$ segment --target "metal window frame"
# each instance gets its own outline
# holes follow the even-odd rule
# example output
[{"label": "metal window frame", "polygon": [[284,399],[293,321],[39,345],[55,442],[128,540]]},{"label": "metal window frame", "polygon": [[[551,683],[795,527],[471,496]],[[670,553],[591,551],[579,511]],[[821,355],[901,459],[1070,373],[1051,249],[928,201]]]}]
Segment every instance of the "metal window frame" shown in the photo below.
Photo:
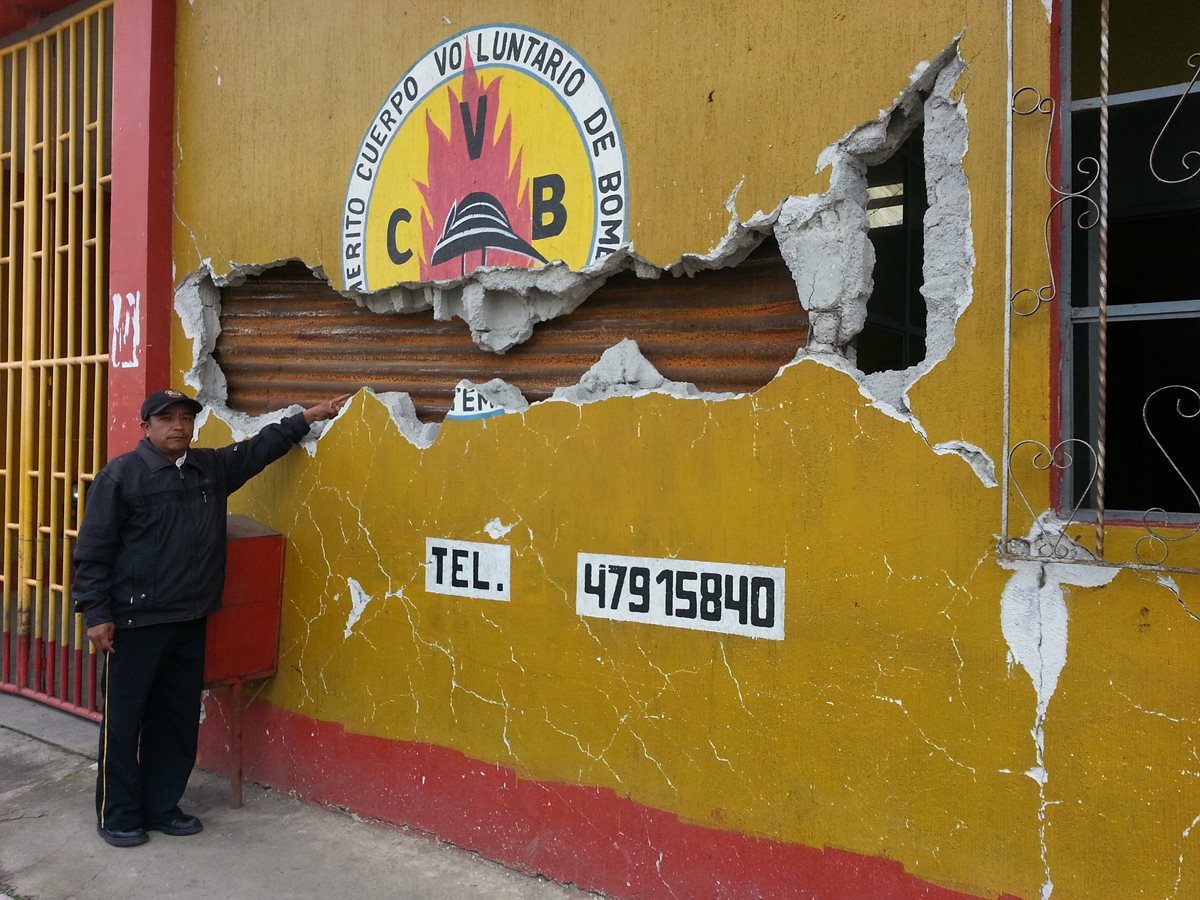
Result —
[{"label": "metal window frame", "polygon": [[[1141,103],[1157,99],[1166,99],[1192,93],[1200,94],[1200,83],[1183,82],[1178,84],[1136,91],[1113,94],[1108,97],[1108,107]],[[1099,97],[1067,101],[1063,105],[1067,114],[1092,109],[1097,109],[1102,105]],[[1069,73],[1070,57],[1064,60],[1060,58],[1059,65],[1066,65],[1063,76],[1069,87]],[[1063,44],[1069,46],[1069,35],[1064,35]],[[1069,7],[1070,0],[1063,0],[1064,6]],[[1064,27],[1069,28],[1069,20]],[[1064,92],[1064,97],[1070,96]]]},{"label": "metal window frame", "polygon": [[[1057,222],[1058,252],[1050,264],[1057,266],[1059,289],[1057,324],[1060,355],[1058,363],[1058,442],[1076,439],[1095,442],[1095,423],[1084,436],[1075,433],[1074,417],[1077,401],[1074,380],[1074,327],[1079,324],[1099,323],[1101,316],[1100,306],[1074,306],[1072,252],[1076,240],[1075,217],[1068,206]],[[1058,106],[1059,163],[1057,175],[1062,185],[1069,185],[1073,176],[1072,120],[1074,113],[1101,108],[1101,97],[1074,98],[1072,94],[1072,0],[1060,0],[1060,38],[1058,60],[1060,94]],[[1159,321],[1200,318],[1200,298],[1190,300],[1145,302],[1110,305],[1105,312],[1108,324],[1137,321]],[[1200,93],[1200,82],[1182,82],[1176,84],[1108,95],[1104,102],[1110,108]],[[1053,496],[1059,513],[1073,508],[1076,501],[1070,477],[1059,477],[1054,487]],[[1098,273],[1092,262],[1097,253],[1098,229],[1090,229],[1085,236],[1089,242],[1088,297],[1096,293]],[[1103,517],[1094,506],[1081,505],[1076,513],[1076,520],[1102,523]],[[1118,521],[1137,520],[1146,514],[1148,510],[1104,510]],[[1172,520],[1182,525],[1200,522],[1200,513],[1172,513]],[[1094,365],[1090,370],[1089,391],[1098,393],[1098,373]]]},{"label": "metal window frame", "polygon": [[[1107,28],[1111,0],[1101,0],[1101,98],[1072,100],[1071,60],[1072,56],[1071,0],[1059,0],[1052,6],[1052,92],[1048,97],[1035,85],[1014,88],[1014,0],[1006,5],[1007,88],[1009,101],[1005,125],[1005,295],[1003,331],[1003,442],[999,553],[1000,557],[1154,571],[1200,573],[1200,568],[1167,564],[1172,546],[1200,535],[1200,516],[1148,510],[1105,509],[1102,492],[1093,509],[1084,509],[1067,476],[1080,453],[1091,453],[1097,471],[1103,473],[1105,443],[1104,424],[1080,438],[1074,435],[1073,411],[1077,400],[1074,378],[1073,330],[1076,325],[1097,323],[1101,334],[1107,334],[1108,323],[1200,318],[1200,297],[1168,302],[1146,301],[1109,306],[1102,280],[1098,278],[1098,306],[1071,307],[1073,270],[1070,261],[1073,226],[1080,211],[1066,204],[1085,201],[1089,221],[1093,213],[1101,234],[1107,234],[1107,114],[1111,107],[1174,97],[1178,100],[1155,140],[1155,147],[1174,121],[1187,95],[1200,93],[1199,73],[1186,83],[1108,96]],[[1049,123],[1045,136],[1045,178],[1050,191],[1045,226],[1047,281],[1041,288],[1014,284],[1014,136],[1017,118]],[[1031,321],[1044,306],[1051,306],[1051,391],[1049,443],[1014,433],[1011,399],[1013,331],[1018,320]],[[1093,107],[1101,110],[1101,138],[1094,178],[1081,190],[1073,180],[1072,113]],[[1105,513],[1113,525],[1138,526],[1130,559],[1112,560],[1104,556]],[[1049,508],[1039,513],[1025,492],[1032,485],[1049,489]],[[1022,536],[1011,534],[1011,512],[1031,516],[1030,530]],[[1080,542],[1078,525],[1095,523],[1095,554]],[[1095,369],[1103,372],[1105,353],[1097,353]],[[1037,195],[1022,184],[1022,201]],[[1200,390],[1176,385],[1189,392],[1200,402]],[[1031,455],[1018,469],[1017,452]],[[1172,183],[1153,171],[1153,148],[1150,159],[1152,172],[1160,182]],[[1187,61],[1196,70],[1195,53]],[[1104,271],[1103,253],[1097,268]]]}]

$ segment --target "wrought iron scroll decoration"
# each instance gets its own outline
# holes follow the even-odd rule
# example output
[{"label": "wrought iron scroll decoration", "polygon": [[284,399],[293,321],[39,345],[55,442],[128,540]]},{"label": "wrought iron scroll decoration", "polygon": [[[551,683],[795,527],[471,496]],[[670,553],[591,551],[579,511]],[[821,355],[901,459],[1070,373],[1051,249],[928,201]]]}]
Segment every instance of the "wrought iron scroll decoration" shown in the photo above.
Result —
[{"label": "wrought iron scroll decoration", "polygon": [[[1162,508],[1156,507],[1146,511],[1143,517],[1143,525],[1147,534],[1139,538],[1134,547],[1135,553],[1140,562],[1151,565],[1163,564],[1169,554],[1171,544],[1186,540],[1200,533],[1200,523],[1195,524],[1189,531],[1172,536],[1159,533],[1154,527],[1168,527],[1172,525],[1170,515]],[[1175,411],[1181,418],[1192,419],[1200,415],[1200,392],[1190,387],[1176,384],[1159,388],[1149,394],[1143,405],[1143,420],[1146,431],[1173,470],[1183,482],[1195,502],[1196,510],[1200,513],[1200,496],[1163,445],[1151,426],[1149,416],[1150,405],[1156,396],[1168,391],[1181,391],[1186,396],[1175,401]],[[1185,410],[1184,403],[1190,400],[1189,406]],[[1192,402],[1196,408],[1190,411]]]},{"label": "wrought iron scroll decoration", "polygon": [[[1074,465],[1076,455],[1073,444],[1085,448],[1090,457],[1091,473],[1086,486],[1079,494],[1079,498],[1065,521],[1056,521],[1057,536],[1049,543],[1052,532],[1044,528],[1031,548],[1032,556],[1065,559],[1081,550],[1091,553],[1069,538],[1067,544],[1063,544],[1067,528],[1076,522],[1078,513],[1085,499],[1091,491],[1097,477],[1098,461],[1096,450],[1088,442],[1078,438],[1066,439],[1051,447],[1040,441],[1029,439],[1020,441],[1011,448],[1008,455],[1011,484],[1027,510],[1036,529],[1040,519],[1021,486],[1013,463],[1018,451],[1024,447],[1037,448],[1029,463],[1034,469],[1045,472],[1056,469],[1064,473]],[[1010,552],[1016,548],[1011,547],[1015,540],[1008,539]]]},{"label": "wrought iron scroll decoration", "polygon": [[1174,179],[1162,177],[1155,166],[1155,155],[1160,143],[1200,75],[1200,51],[1188,57],[1187,63],[1194,71],[1190,80],[1156,138],[1149,154],[1149,165],[1152,175],[1160,182],[1166,184],[1181,184],[1200,174],[1200,150],[1191,149],[1184,153],[1180,161],[1182,167],[1187,174],[1183,178]]},{"label": "wrought iron scroll decoration", "polygon": [[[1035,527],[1032,539],[1006,538],[1005,545],[1008,552],[1017,556],[1059,561],[1098,560],[1096,555],[1067,535],[1067,529],[1078,522],[1078,514],[1096,481],[1098,462],[1096,449],[1082,438],[1066,439],[1051,447],[1040,441],[1029,439],[1020,441],[1012,447],[1008,455],[1012,489],[1020,499]],[[1041,520],[1021,485],[1015,458],[1024,447],[1036,451],[1028,463],[1033,469],[1044,472],[1054,469],[1065,473],[1074,466],[1082,451],[1086,451],[1090,464],[1090,475],[1077,500],[1065,519],[1055,519],[1052,528],[1040,527]],[[1172,546],[1200,535],[1200,522],[1178,522],[1162,506],[1147,510],[1142,516],[1143,535],[1134,542],[1134,554],[1139,564],[1151,567],[1166,566]],[[1144,401],[1142,417],[1146,432],[1173,471],[1183,483],[1194,504],[1196,512],[1200,514],[1200,492],[1188,479],[1162,442],[1151,423],[1151,405],[1159,395],[1174,392],[1182,394],[1173,404],[1175,414],[1184,419],[1200,419],[1200,391],[1187,385],[1171,384],[1152,391]],[[1171,534],[1158,529],[1171,529]]]},{"label": "wrought iron scroll decoration", "polygon": [[[1094,157],[1083,157],[1076,165],[1076,170],[1088,180],[1081,188],[1069,191],[1055,184],[1051,171],[1051,154],[1054,131],[1057,121],[1055,100],[1051,97],[1044,97],[1036,87],[1027,85],[1017,90],[1011,98],[1012,112],[1019,117],[1040,114],[1049,116],[1044,157],[1044,178],[1051,191],[1057,198],[1047,212],[1044,222],[1043,233],[1048,282],[1037,289],[1026,287],[1018,290],[1008,299],[1014,314],[1024,317],[1032,316],[1045,304],[1057,299],[1058,287],[1051,252],[1051,228],[1055,213],[1064,204],[1072,200],[1083,200],[1087,205],[1076,219],[1076,224],[1083,230],[1093,229],[1100,219],[1099,203],[1087,194],[1096,184],[1100,176],[1100,162]],[[1028,295],[1025,303],[1018,303],[1018,298]],[[1034,102],[1028,107],[1024,106],[1031,98]],[[1031,297],[1032,306],[1027,305]]]}]

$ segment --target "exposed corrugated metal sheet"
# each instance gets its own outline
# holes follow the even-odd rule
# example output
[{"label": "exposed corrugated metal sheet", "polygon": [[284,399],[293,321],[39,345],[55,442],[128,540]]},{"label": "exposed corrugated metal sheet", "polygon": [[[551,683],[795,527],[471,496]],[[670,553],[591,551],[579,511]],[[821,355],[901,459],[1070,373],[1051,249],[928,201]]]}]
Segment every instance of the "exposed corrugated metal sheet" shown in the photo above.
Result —
[{"label": "exposed corrugated metal sheet", "polygon": [[765,385],[807,340],[808,320],[774,240],[768,240],[740,265],[687,278],[639,279],[629,272],[612,278],[571,314],[537,326],[531,339],[500,356],[474,347],[463,321],[435,322],[431,311],[413,314],[376,314],[342,297],[298,263],[276,268],[222,291],[221,333],[214,354],[228,381],[230,406],[254,414],[297,402],[304,404],[366,385],[378,391],[408,391],[423,421],[440,420],[450,407],[455,386],[462,378],[480,384],[498,376],[518,387],[531,402],[547,398],[556,387],[575,384],[607,348],[627,336],[636,340],[647,358],[670,380],[695,383],[701,390],[747,392]]}]

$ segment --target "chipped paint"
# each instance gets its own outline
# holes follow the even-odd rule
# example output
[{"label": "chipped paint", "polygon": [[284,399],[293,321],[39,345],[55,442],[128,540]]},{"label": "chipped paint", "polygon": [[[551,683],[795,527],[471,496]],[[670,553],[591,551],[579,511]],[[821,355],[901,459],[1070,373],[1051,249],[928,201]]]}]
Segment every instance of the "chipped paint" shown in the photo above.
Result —
[{"label": "chipped paint", "polygon": [[[633,334],[618,334],[581,381],[534,405],[501,379],[464,383],[507,414],[441,424],[419,421],[407,395],[361,391],[334,422],[235,496],[234,506],[289,536],[280,669],[248,710],[247,770],[306,796],[423,829],[523,868],[619,895],[693,896],[719,883],[732,897],[796,890],[838,896],[1086,896],[1191,895],[1200,877],[1194,830],[1200,799],[1192,575],[1149,578],[1095,566],[1011,563],[996,556],[1001,387],[1006,89],[1005,20],[995,4],[969,2],[898,9],[888,24],[838,2],[805,10],[823,26],[787,28],[720,3],[693,6],[683,41],[673,7],[639,7],[635,15],[544,5],[529,23],[588,51],[620,115],[629,161],[630,244],[594,270],[481,271],[462,281],[401,285],[355,300],[385,316],[423,308],[461,322],[480,348],[513,353],[541,321],[574,313],[604,279],[623,270],[679,287],[691,273],[737,264],[769,235],[779,243],[813,323],[811,343],[753,395],[713,395],[665,378]],[[199,431],[207,444],[250,433],[267,420],[226,409],[224,379],[213,362],[220,284],[249,275],[265,261],[300,258],[315,271],[339,271],[338,234],[328,225],[361,124],[406,61],[447,34],[414,19],[398,30],[385,4],[318,18],[323,43],[347,65],[316,72],[294,60],[315,25],[236,0],[233,8],[180,10],[174,363],[180,380],[212,408]],[[786,639],[770,642],[576,614],[579,553],[781,568],[787,593]],[[865,170],[895,149],[919,119],[925,129],[927,358],[905,371],[862,374],[854,347],[875,272],[865,234]],[[423,567],[428,539],[501,542],[511,550],[512,599],[500,604],[427,592]],[[1012,409],[1024,428],[1045,437],[1049,333],[1045,318],[1015,335]],[[1043,134],[1016,134],[1014,262],[1041,260]],[[1018,70],[1043,82],[1050,38],[1037,3],[1017,11]],[[469,3],[456,20],[481,21],[487,10]],[[1035,509],[1049,505],[1046,485],[1029,491]],[[319,100],[322,116],[285,114]],[[242,48],[254,36],[253,71]]]},{"label": "chipped paint", "polygon": [[[349,638],[353,631],[354,626],[358,622],[366,608],[373,598],[366,594],[362,587],[356,579],[349,577],[346,579],[351,607],[346,622],[344,637]],[[340,600],[340,596],[334,596],[334,602]]]},{"label": "chipped paint", "polygon": [[510,524],[503,523],[498,517],[494,517],[485,524],[484,531],[494,540],[499,540],[506,536],[514,528],[516,523]]}]

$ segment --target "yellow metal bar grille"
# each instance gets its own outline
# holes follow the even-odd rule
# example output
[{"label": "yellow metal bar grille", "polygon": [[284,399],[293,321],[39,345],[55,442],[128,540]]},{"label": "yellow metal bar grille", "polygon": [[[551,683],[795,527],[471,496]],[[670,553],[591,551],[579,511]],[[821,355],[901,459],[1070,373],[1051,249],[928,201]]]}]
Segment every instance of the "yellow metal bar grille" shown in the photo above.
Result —
[{"label": "yellow metal bar grille", "polygon": [[111,117],[112,1],[108,0],[0,52],[0,98],[4,104],[0,131],[0,287],[0,415],[0,484],[4,529],[0,591],[3,601],[3,658],[0,662],[0,685],[81,712],[95,709],[94,672],[80,618],[70,610],[71,555],[82,512],[83,489],[105,461],[108,281],[107,276]]}]

